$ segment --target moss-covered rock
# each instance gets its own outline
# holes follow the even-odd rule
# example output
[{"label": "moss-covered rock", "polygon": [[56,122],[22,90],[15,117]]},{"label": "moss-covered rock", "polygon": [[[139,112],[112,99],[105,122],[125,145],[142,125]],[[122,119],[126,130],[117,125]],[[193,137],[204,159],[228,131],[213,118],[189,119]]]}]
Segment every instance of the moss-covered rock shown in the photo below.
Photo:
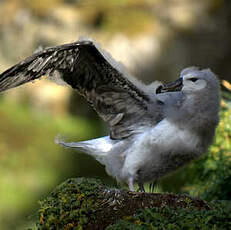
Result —
[{"label": "moss-covered rock", "polygon": [[207,204],[205,201],[184,195],[143,193],[126,191],[117,189],[109,189],[98,180],[82,178],[69,179],[60,185],[46,198],[40,202],[41,207],[39,211],[39,219],[37,222],[38,229],[117,229],[227,229],[231,228],[231,217],[230,210],[226,210],[217,206]]},{"label": "moss-covered rock", "polygon": [[194,230],[198,229],[205,230],[216,230],[214,229],[224,230],[231,229],[231,216],[230,212],[231,210],[227,208],[227,204],[219,204],[213,205],[211,210],[201,209],[199,210],[194,207],[186,208],[177,207],[176,209],[171,208],[167,206],[160,208],[155,207],[151,209],[146,209],[139,211],[136,215],[124,218],[113,225],[108,227],[107,230],[128,230],[132,229],[139,230],[149,229],[162,230]]},{"label": "moss-covered rock", "polygon": [[103,189],[103,185],[98,181],[94,179],[89,179],[80,178],[76,179],[69,179],[60,185],[46,198],[40,202],[41,207],[39,211],[39,222],[37,223],[38,229],[85,229],[85,227],[91,228],[91,224],[95,222],[95,213],[100,207],[99,203],[100,197],[97,195],[99,191]]}]

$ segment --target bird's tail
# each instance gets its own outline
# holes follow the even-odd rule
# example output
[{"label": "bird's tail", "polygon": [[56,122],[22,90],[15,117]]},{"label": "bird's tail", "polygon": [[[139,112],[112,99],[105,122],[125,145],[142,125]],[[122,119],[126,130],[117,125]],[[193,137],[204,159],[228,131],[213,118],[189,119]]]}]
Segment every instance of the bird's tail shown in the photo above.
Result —
[{"label": "bird's tail", "polygon": [[83,152],[96,158],[100,163],[105,164],[105,159],[107,156],[112,147],[112,143],[110,143],[110,141],[109,137],[104,137],[90,140],[86,141],[76,142],[65,142],[63,138],[58,135],[55,140],[55,143],[63,146],[67,148],[71,148],[81,152]]}]

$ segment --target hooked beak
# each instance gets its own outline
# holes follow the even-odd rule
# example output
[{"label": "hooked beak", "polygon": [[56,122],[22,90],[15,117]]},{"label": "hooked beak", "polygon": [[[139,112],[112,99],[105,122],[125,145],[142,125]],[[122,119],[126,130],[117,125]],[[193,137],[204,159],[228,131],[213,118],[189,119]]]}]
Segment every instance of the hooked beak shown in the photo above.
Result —
[{"label": "hooked beak", "polygon": [[183,86],[183,79],[181,78],[177,79],[176,81],[172,82],[169,83],[162,86],[159,86],[156,91],[156,94],[168,92],[182,91],[181,90]]}]

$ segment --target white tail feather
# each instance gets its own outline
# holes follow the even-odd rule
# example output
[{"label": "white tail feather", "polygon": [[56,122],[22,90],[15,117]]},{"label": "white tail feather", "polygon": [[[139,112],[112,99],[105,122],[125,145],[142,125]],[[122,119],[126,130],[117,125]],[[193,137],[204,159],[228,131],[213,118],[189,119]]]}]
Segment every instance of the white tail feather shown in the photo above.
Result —
[{"label": "white tail feather", "polygon": [[96,158],[100,163],[104,164],[105,160],[106,157],[112,148],[113,146],[112,140],[107,136],[105,137],[94,139],[88,141],[76,142],[65,142],[63,137],[61,135],[57,135],[56,140],[55,138],[55,143],[63,146],[67,148],[72,148],[81,152],[87,153],[87,154],[92,156]]}]

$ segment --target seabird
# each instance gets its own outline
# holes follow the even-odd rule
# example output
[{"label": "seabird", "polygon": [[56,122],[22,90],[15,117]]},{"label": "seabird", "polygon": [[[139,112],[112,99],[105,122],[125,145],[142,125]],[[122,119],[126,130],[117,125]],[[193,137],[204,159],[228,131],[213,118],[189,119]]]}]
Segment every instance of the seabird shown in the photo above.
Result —
[{"label": "seabird", "polygon": [[114,60],[108,53],[104,51],[93,40],[83,39],[76,42],[43,49],[3,72],[0,76],[0,92],[13,88],[46,75],[70,86],[86,99],[108,126],[110,131],[108,136],[86,141],[66,143],[65,141],[57,139],[58,144],[89,154],[105,166],[107,173],[115,178],[119,182],[124,182],[128,184],[130,190],[134,192],[134,183],[138,183],[140,191],[144,191],[143,184],[157,179],[177,169],[206,152],[212,142],[219,119],[219,82],[214,73],[209,69],[201,69],[194,67],[186,68],[180,74],[180,78],[170,84],[163,84],[156,82],[149,85],[145,85],[127,73],[122,65]]}]

